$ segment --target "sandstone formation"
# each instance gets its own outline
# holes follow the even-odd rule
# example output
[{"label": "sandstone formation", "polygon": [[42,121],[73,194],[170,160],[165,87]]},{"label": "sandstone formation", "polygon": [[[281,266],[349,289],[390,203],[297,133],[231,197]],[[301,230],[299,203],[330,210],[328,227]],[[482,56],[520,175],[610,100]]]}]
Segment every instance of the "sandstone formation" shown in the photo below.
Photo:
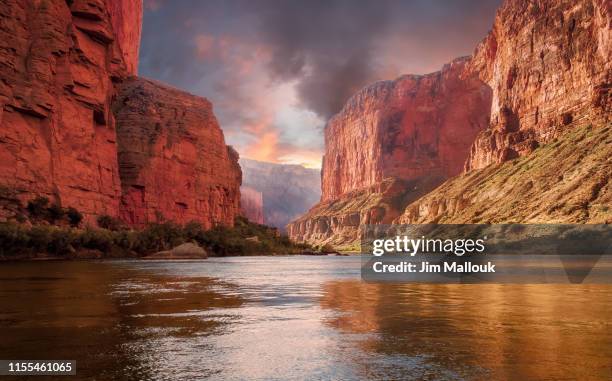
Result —
[{"label": "sandstone formation", "polygon": [[341,111],[329,121],[325,131],[326,152],[323,161],[321,203],[288,226],[289,235],[295,240],[316,243],[331,243],[336,245],[357,240],[359,227],[364,224],[389,223],[400,215],[407,204],[434,188],[448,178],[460,173],[476,135],[488,125],[491,100],[491,91],[475,74],[463,76],[468,59],[460,58],[444,66],[441,71],[425,75],[405,75],[393,81],[382,81],[365,88],[350,99]]},{"label": "sandstone formation", "polygon": [[[612,6],[609,1],[578,1],[536,2],[506,1],[497,13],[493,30],[478,47],[469,70],[478,73],[493,88],[491,126],[477,137],[466,165],[467,174],[450,181],[408,207],[397,223],[425,222],[455,223],[470,222],[549,222],[610,223],[612,216],[609,180],[612,172],[611,107],[612,61],[611,56]],[[500,166],[495,164],[526,156]]]},{"label": "sandstone formation", "polygon": [[143,0],[107,0],[108,4],[108,8],[114,30],[114,35],[122,52],[123,60],[129,73],[133,75],[138,75],[138,62],[142,24],[143,4]]},{"label": "sandstone formation", "polygon": [[447,178],[461,172],[469,149],[477,133],[487,127],[491,97],[489,88],[474,75],[466,78],[460,77],[469,59],[460,58],[444,66],[441,71],[426,75],[407,75],[392,81],[381,81],[362,90],[351,98],[340,112],[329,121],[325,131],[325,153],[322,172],[322,201],[334,200],[351,191],[372,186],[389,177],[412,181],[426,175]]},{"label": "sandstone formation", "polygon": [[261,224],[264,224],[264,216],[263,197],[262,193],[248,186],[241,186],[240,190],[241,198],[240,202],[241,208],[241,214],[248,219],[253,222]]},{"label": "sandstone formation", "polygon": [[319,201],[321,192],[320,170],[311,169],[298,165],[288,165],[263,162],[241,158],[240,163],[243,173],[243,184],[261,192],[263,196],[263,210],[265,224],[284,230],[286,225],[292,220],[300,216]]},{"label": "sandstone formation", "polygon": [[137,72],[142,12],[142,0],[62,0],[34,1],[19,0],[0,2],[0,63],[0,219],[18,218],[28,200],[40,196],[47,196],[53,204],[75,208],[85,215],[84,224],[95,225],[98,216],[120,217],[133,226],[166,219],[182,222],[198,220],[206,227],[218,224],[231,225],[239,212],[240,171],[237,152],[225,145],[224,138],[207,100],[149,81],[128,76]]},{"label": "sandstone formation", "polygon": [[104,0],[44,1],[29,1],[22,0],[0,2],[0,17],[2,26],[0,33],[0,184],[15,191],[22,201],[42,194],[65,206],[73,206],[85,214],[86,221],[93,222],[95,216],[101,214],[117,215],[119,210],[120,184],[116,153],[116,138],[114,118],[110,109],[110,101],[114,93],[113,84],[127,74],[121,51],[114,37],[112,24]]},{"label": "sandstone formation", "polygon": [[601,125],[610,122],[612,99],[610,95],[612,84],[612,3],[606,0],[589,0],[531,1],[507,0],[498,10],[492,30],[476,49],[469,70],[479,75],[492,88],[491,127],[481,133],[473,145],[466,169],[482,168],[492,163],[498,163],[530,153],[537,147],[571,128],[588,124]]},{"label": "sandstone formation", "polygon": [[134,226],[141,226],[147,223],[166,219],[181,223],[198,220],[206,228],[218,224],[233,225],[234,216],[239,215],[241,172],[238,162],[238,154],[230,147],[225,145],[223,133],[212,111],[212,104],[207,100],[150,80],[139,78],[132,78],[123,82],[113,107],[117,122],[118,156],[122,190],[121,209],[122,219]]}]

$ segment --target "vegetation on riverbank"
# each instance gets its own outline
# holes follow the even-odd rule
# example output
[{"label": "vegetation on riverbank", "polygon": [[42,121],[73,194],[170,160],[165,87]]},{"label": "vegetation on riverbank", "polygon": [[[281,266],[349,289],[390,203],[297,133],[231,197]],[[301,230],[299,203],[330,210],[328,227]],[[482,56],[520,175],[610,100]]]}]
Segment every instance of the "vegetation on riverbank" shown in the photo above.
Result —
[{"label": "vegetation on riverbank", "polygon": [[185,242],[194,242],[207,250],[209,256],[272,255],[297,254],[313,250],[309,245],[292,243],[287,236],[279,234],[277,229],[253,223],[241,217],[236,218],[234,227],[219,226],[206,231],[198,222],[192,222],[185,225],[179,225],[172,222],[154,223],[140,230],[127,229],[111,218],[101,217],[101,228],[93,228],[87,227],[82,229],[71,226],[60,226],[48,224],[35,224],[30,226],[16,222],[0,223],[0,259],[24,259],[44,256],[63,258],[107,258],[142,257],[163,250],[168,250]]}]

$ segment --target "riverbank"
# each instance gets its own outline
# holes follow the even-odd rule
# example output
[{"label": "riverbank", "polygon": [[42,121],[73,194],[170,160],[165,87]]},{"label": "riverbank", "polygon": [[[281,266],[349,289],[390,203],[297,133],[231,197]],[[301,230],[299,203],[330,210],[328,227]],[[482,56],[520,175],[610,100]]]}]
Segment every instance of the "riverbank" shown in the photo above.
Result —
[{"label": "riverbank", "polygon": [[220,226],[206,230],[196,222],[180,225],[170,222],[151,224],[140,230],[109,226],[109,228],[78,228],[45,224],[29,225],[10,222],[0,224],[0,261],[13,260],[93,259],[104,259],[143,258],[157,253],[171,250],[182,244],[191,243],[200,246],[210,257],[299,254],[316,253],[317,249],[305,244],[296,244],[286,236],[279,233],[277,229],[253,223],[239,216],[232,227]]}]

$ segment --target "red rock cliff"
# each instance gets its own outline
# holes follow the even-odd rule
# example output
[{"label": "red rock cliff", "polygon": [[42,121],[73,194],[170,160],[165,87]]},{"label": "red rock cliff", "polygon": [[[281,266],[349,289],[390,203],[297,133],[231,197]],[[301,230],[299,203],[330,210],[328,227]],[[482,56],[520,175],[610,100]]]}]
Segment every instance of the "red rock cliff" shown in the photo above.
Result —
[{"label": "red rock cliff", "polygon": [[181,223],[197,220],[207,228],[217,224],[233,225],[234,219],[239,213],[240,199],[241,170],[238,164],[238,155],[232,148],[225,145],[223,133],[212,111],[212,104],[206,99],[142,78],[131,78],[122,84],[113,107],[118,127],[118,153],[122,191],[121,216],[131,225],[138,226],[164,218]]},{"label": "red rock cliff", "polygon": [[39,195],[45,195],[65,206],[72,206],[83,212],[88,222],[95,220],[95,216],[101,214],[117,215],[119,210],[120,184],[116,152],[116,138],[114,117],[110,109],[110,100],[113,95],[113,82],[127,74],[120,49],[115,39],[109,13],[104,0],[44,1],[15,0],[0,2],[0,78],[0,184],[15,190],[23,200]]},{"label": "red rock cliff", "polygon": [[138,60],[140,43],[142,26],[143,0],[107,0],[110,15],[116,39],[123,55],[123,59],[130,74],[135,75],[138,73]]},{"label": "red rock cliff", "polygon": [[240,188],[241,196],[241,214],[249,220],[260,224],[264,224],[263,197],[262,193],[258,191],[253,188],[247,186],[243,186]]},{"label": "red rock cliff", "polygon": [[475,75],[462,76],[468,59],[460,58],[445,66],[441,71],[426,75],[407,75],[392,81],[382,81],[366,88],[352,97],[341,111],[329,121],[325,131],[326,150],[323,162],[322,181],[322,203],[288,226],[290,236],[299,241],[334,244],[357,240],[359,226],[363,224],[389,223],[402,212],[405,205],[436,186],[446,179],[461,172],[475,136],[488,125],[491,100],[491,90]]},{"label": "red rock cliff", "polygon": [[540,0],[536,1],[508,0],[498,10],[492,31],[476,49],[470,68],[489,84],[493,92],[493,100],[491,114],[491,127],[481,133],[475,142],[465,169],[481,168],[491,163],[498,163],[530,153],[542,143],[546,143],[567,129],[587,124],[600,124],[610,121],[611,106],[610,89],[612,85],[612,3],[607,0]]},{"label": "red rock cliff", "polygon": [[487,126],[490,103],[490,89],[474,75],[467,78],[461,78],[467,59],[462,57],[445,66],[441,71],[426,75],[407,75],[393,81],[382,81],[366,88],[351,98],[342,111],[330,120],[325,131],[325,153],[322,172],[322,201],[337,199],[348,192],[378,184],[385,178],[390,177],[405,180],[411,180],[426,176],[446,178],[460,173],[475,135]]}]

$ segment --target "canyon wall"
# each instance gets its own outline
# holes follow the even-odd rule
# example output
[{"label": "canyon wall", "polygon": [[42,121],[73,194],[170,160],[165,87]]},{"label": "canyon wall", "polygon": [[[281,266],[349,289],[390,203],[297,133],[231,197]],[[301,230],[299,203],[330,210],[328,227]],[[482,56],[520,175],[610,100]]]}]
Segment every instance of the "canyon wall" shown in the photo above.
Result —
[{"label": "canyon wall", "polygon": [[212,104],[207,100],[150,80],[133,77],[121,83],[113,108],[117,122],[118,156],[122,190],[121,215],[123,220],[134,226],[167,219],[181,223],[197,221],[207,228],[218,224],[233,225],[234,217],[240,213],[240,194],[241,172],[238,162],[238,154],[230,147],[225,145],[223,133],[212,111]]},{"label": "canyon wall", "polygon": [[0,185],[14,191],[22,202],[37,195],[43,195],[65,206],[72,206],[84,213],[87,222],[92,222],[98,214],[119,215],[120,183],[116,152],[116,137],[114,116],[110,110],[110,101],[114,95],[113,82],[119,81],[128,74],[120,49],[114,37],[109,13],[103,0],[46,1],[23,1],[4,1],[0,3],[0,47]]},{"label": "canyon wall", "polygon": [[241,198],[240,202],[241,208],[241,214],[249,220],[256,223],[264,224],[264,208],[263,197],[262,193],[248,186],[242,186],[240,189]]},{"label": "canyon wall", "polygon": [[130,75],[138,75],[138,60],[142,27],[143,5],[143,0],[107,0],[108,9],[114,30],[114,35],[122,52],[123,60]]},{"label": "canyon wall", "polygon": [[319,201],[321,193],[320,171],[316,169],[311,169],[298,165],[276,164],[241,158],[240,163],[243,173],[243,184],[263,194],[263,211],[265,224],[278,228],[284,231],[285,227],[289,222],[303,214]]},{"label": "canyon wall", "polygon": [[72,0],[34,1],[19,0],[0,2],[0,109],[0,220],[14,219],[25,212],[25,206],[29,200],[38,196],[48,197],[53,204],[75,208],[85,215],[84,224],[95,225],[98,215],[121,217],[127,224],[138,227],[151,222],[169,219],[179,222],[198,220],[206,227],[218,224],[231,225],[239,210],[241,172],[237,162],[238,154],[225,144],[223,134],[213,114],[211,104],[206,100],[154,82],[129,76],[137,72],[142,10],[142,0]]},{"label": "canyon wall", "polygon": [[325,155],[323,161],[321,203],[288,226],[289,236],[298,241],[338,244],[358,240],[360,226],[364,224],[389,223],[400,215],[407,204],[434,188],[448,178],[460,173],[476,135],[488,126],[492,91],[474,74],[464,74],[469,58],[459,58],[444,66],[441,71],[425,75],[405,75],[393,81],[382,81],[365,88],[351,98],[340,112],[328,122],[325,132]]},{"label": "canyon wall", "polygon": [[412,180],[425,176],[447,178],[461,172],[468,150],[476,135],[488,125],[488,117],[491,100],[490,89],[474,75],[462,77],[468,58],[459,58],[444,66],[441,71],[426,75],[407,75],[392,81],[381,81],[365,88],[350,99],[340,113],[331,118],[325,130],[325,152],[322,171],[322,201],[337,199],[347,192],[372,186],[387,177]]},{"label": "canyon wall", "polygon": [[466,166],[467,170],[484,167],[492,163],[498,163],[528,154],[541,144],[546,143],[572,127],[590,124],[600,125],[610,121],[611,105],[610,90],[612,86],[612,3],[606,0],[591,0],[529,1],[507,0],[498,10],[492,30],[476,49],[469,70],[479,75],[491,88],[493,92],[490,127],[479,135],[473,146]]},{"label": "canyon wall", "polygon": [[493,89],[491,125],[477,137],[466,164],[467,173],[446,183],[435,191],[410,205],[396,222],[404,223],[529,222],[551,222],[608,223],[612,221],[610,178],[612,173],[611,106],[610,89],[612,85],[612,2],[597,0],[575,1],[506,1],[498,11],[492,31],[478,47],[468,70],[478,73]]}]

